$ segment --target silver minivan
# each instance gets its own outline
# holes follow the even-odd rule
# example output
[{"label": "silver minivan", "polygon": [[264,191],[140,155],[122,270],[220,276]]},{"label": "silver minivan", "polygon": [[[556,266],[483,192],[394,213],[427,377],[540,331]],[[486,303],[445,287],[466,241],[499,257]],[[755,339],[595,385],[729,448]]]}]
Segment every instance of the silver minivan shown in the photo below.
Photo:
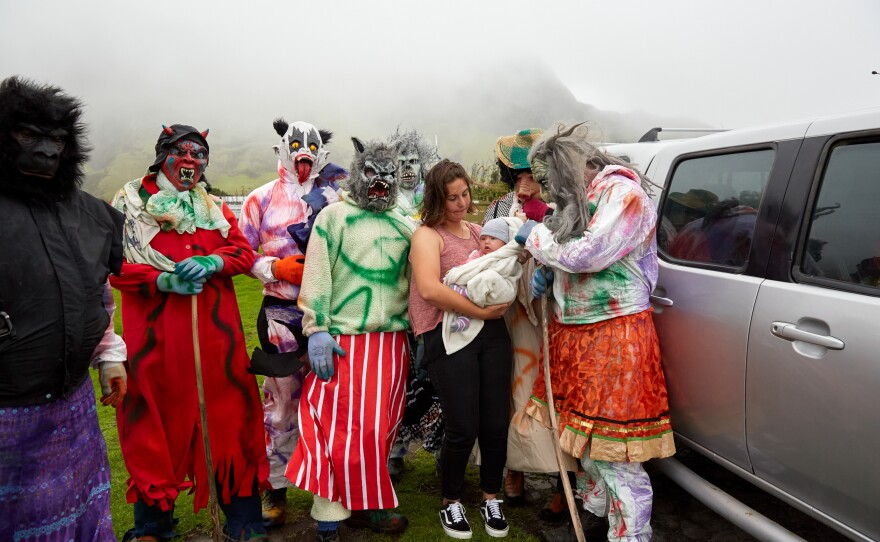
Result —
[{"label": "silver minivan", "polygon": [[[880,241],[880,110],[747,130],[738,130],[671,143],[639,144],[642,170],[663,189],[655,193],[659,219],[657,232],[660,273],[653,300],[669,392],[673,426],[679,440],[855,540],[880,540]],[[608,152],[624,156],[635,149],[630,146],[609,146]]]}]

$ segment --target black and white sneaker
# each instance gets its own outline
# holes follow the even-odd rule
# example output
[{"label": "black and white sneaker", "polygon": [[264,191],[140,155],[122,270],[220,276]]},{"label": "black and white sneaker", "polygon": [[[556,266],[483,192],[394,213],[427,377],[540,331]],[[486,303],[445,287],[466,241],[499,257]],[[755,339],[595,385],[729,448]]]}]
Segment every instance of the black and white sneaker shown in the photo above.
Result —
[{"label": "black and white sneaker", "polygon": [[448,536],[456,539],[470,539],[473,535],[469,524],[465,516],[465,510],[463,506],[460,502],[450,502],[444,507],[439,512],[442,527]]},{"label": "black and white sneaker", "polygon": [[480,507],[480,511],[484,521],[487,534],[492,537],[506,537],[509,530],[509,526],[501,509],[500,504],[504,501],[497,499],[491,499],[487,500],[483,500]]}]

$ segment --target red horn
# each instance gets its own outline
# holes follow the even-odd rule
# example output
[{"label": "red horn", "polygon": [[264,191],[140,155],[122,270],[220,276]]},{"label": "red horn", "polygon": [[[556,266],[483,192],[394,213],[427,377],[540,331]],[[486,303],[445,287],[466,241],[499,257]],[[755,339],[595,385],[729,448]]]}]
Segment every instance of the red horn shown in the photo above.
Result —
[{"label": "red horn", "polygon": [[163,124],[162,126],[163,130],[164,133],[170,136],[174,135],[172,134],[174,133],[172,129],[168,127]]},{"label": "red horn", "polygon": [[201,131],[201,136],[206,139],[208,135],[209,131],[209,129],[207,129],[202,132]]}]

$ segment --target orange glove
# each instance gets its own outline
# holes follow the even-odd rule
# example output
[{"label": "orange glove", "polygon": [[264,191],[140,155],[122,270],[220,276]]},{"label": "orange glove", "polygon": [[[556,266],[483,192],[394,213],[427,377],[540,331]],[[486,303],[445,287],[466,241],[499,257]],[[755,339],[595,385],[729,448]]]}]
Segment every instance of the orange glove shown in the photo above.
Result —
[{"label": "orange glove", "polygon": [[102,390],[101,404],[105,406],[110,405],[117,409],[121,405],[127,391],[126,371],[124,365],[120,363],[114,363],[106,362],[99,366],[99,379]]},{"label": "orange glove", "polygon": [[273,273],[276,279],[286,281],[296,285],[301,285],[305,258],[303,255],[293,255],[275,261],[274,266]]}]

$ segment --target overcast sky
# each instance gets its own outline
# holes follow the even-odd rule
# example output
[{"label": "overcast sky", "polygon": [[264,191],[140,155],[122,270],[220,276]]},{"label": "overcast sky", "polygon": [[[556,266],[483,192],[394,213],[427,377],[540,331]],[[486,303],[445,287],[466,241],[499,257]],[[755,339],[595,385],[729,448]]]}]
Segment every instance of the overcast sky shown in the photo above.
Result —
[{"label": "overcast sky", "polygon": [[401,99],[388,88],[443,98],[445,87],[484,84],[485,75],[499,69],[512,76],[534,74],[533,66],[542,66],[558,77],[580,101],[608,111],[643,111],[658,115],[693,118],[715,127],[733,128],[880,106],[880,63],[880,0],[602,1],[401,1],[191,0],[187,1],[35,0],[0,0],[0,77],[17,74],[60,85],[89,104],[87,121],[101,123],[134,114],[150,125],[190,109],[199,120],[214,127],[226,117],[253,116],[262,124],[275,113],[308,120],[329,103],[338,119],[368,109],[377,101]]}]

